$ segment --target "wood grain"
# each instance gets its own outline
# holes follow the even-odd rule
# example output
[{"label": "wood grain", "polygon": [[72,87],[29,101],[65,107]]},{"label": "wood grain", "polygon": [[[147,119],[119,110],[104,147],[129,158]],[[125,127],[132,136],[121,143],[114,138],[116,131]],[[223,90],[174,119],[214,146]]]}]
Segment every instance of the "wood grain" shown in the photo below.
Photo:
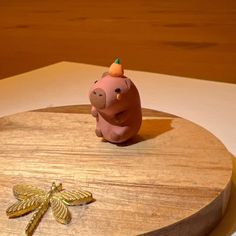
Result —
[{"label": "wood grain", "polygon": [[73,0],[69,1],[56,0],[41,1],[13,0],[9,1],[1,0],[0,5],[1,20],[0,24],[1,40],[0,49],[1,53],[0,62],[1,66],[0,79],[61,61],[70,61],[109,66],[115,57],[120,57],[127,69],[141,70],[203,79],[236,83],[236,69],[235,65],[236,57],[236,1],[232,0],[188,1],[142,0],[98,1],[94,0],[80,1]]},{"label": "wood grain", "polygon": [[214,136],[204,129],[188,121],[169,114],[144,109],[144,116],[142,126],[138,136],[131,141],[123,145],[115,145],[102,141],[94,135],[95,120],[88,112],[88,106],[71,107],[53,108],[18,114],[4,118],[0,120],[0,221],[1,235],[22,235],[31,215],[12,220],[7,219],[5,209],[15,201],[12,192],[12,185],[19,183],[28,183],[42,188],[49,189],[52,181],[61,181],[66,189],[82,188],[92,192],[97,201],[85,207],[69,207],[72,214],[72,222],[67,226],[59,225],[53,218],[52,214],[49,210],[34,235],[136,235],[140,234],[168,236],[173,235],[180,236],[206,235],[213,228],[223,215],[229,198],[232,167],[230,154],[220,142]]}]

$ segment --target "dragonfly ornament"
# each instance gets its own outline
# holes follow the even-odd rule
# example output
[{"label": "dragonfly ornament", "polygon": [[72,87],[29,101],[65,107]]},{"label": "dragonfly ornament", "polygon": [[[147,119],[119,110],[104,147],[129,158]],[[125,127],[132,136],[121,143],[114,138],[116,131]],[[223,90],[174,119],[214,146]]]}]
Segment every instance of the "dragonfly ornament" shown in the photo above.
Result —
[{"label": "dragonfly ornament", "polygon": [[26,236],[32,236],[39,223],[42,218],[50,206],[51,206],[54,217],[56,221],[62,224],[68,224],[71,220],[71,215],[67,207],[68,206],[73,206],[78,205],[87,204],[94,201],[94,198],[92,197],[92,193],[83,190],[69,191],[64,190],[61,183],[57,185],[53,181],[50,191],[47,192],[43,190],[33,186],[29,185],[15,185],[13,188],[13,192],[14,196],[19,200],[7,209],[6,213],[9,218],[15,218],[24,215],[33,211],[35,211],[32,217],[25,230]]}]

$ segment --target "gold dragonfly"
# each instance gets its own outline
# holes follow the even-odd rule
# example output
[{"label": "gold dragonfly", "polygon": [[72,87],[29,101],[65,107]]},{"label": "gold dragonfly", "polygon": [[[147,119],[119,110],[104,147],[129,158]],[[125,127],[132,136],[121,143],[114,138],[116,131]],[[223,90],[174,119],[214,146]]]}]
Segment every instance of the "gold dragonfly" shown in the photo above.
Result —
[{"label": "gold dragonfly", "polygon": [[62,187],[61,183],[57,185],[53,181],[50,191],[48,192],[33,186],[20,184],[13,187],[13,192],[14,196],[19,200],[7,209],[6,213],[9,218],[15,218],[26,214],[36,210],[27,226],[25,230],[26,236],[32,236],[39,223],[42,218],[50,206],[51,206],[54,217],[56,221],[62,224],[68,224],[71,220],[71,215],[67,207],[68,206],[72,206],[86,204],[95,201],[90,192],[82,190],[70,191],[65,191]]}]

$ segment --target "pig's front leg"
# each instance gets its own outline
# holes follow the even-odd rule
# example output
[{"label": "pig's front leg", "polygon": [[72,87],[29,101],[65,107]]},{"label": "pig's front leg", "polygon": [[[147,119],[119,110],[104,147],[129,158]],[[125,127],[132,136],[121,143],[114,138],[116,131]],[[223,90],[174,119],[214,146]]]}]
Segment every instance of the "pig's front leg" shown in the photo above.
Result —
[{"label": "pig's front leg", "polygon": [[99,117],[97,109],[93,106],[92,105],[91,111],[92,117],[93,115],[96,119],[96,127],[95,132],[98,137],[103,137],[101,130],[99,126]]},{"label": "pig's front leg", "polygon": [[91,112],[92,116],[94,117],[98,117],[98,113],[96,108],[93,106],[92,105]]}]

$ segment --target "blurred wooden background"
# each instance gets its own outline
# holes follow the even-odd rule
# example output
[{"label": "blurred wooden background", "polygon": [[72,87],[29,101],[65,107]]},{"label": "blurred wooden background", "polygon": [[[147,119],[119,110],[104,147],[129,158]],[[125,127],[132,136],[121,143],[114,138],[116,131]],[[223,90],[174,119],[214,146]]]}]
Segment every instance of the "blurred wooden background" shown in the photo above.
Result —
[{"label": "blurred wooden background", "polygon": [[236,0],[211,0],[207,1],[203,0],[122,0],[117,1],[99,0],[44,1],[16,0],[0,0],[0,30],[1,34],[0,45],[0,78],[14,75],[64,60],[108,66],[116,57],[120,57],[124,64],[125,68],[185,76],[208,80],[221,81],[236,83]]}]

